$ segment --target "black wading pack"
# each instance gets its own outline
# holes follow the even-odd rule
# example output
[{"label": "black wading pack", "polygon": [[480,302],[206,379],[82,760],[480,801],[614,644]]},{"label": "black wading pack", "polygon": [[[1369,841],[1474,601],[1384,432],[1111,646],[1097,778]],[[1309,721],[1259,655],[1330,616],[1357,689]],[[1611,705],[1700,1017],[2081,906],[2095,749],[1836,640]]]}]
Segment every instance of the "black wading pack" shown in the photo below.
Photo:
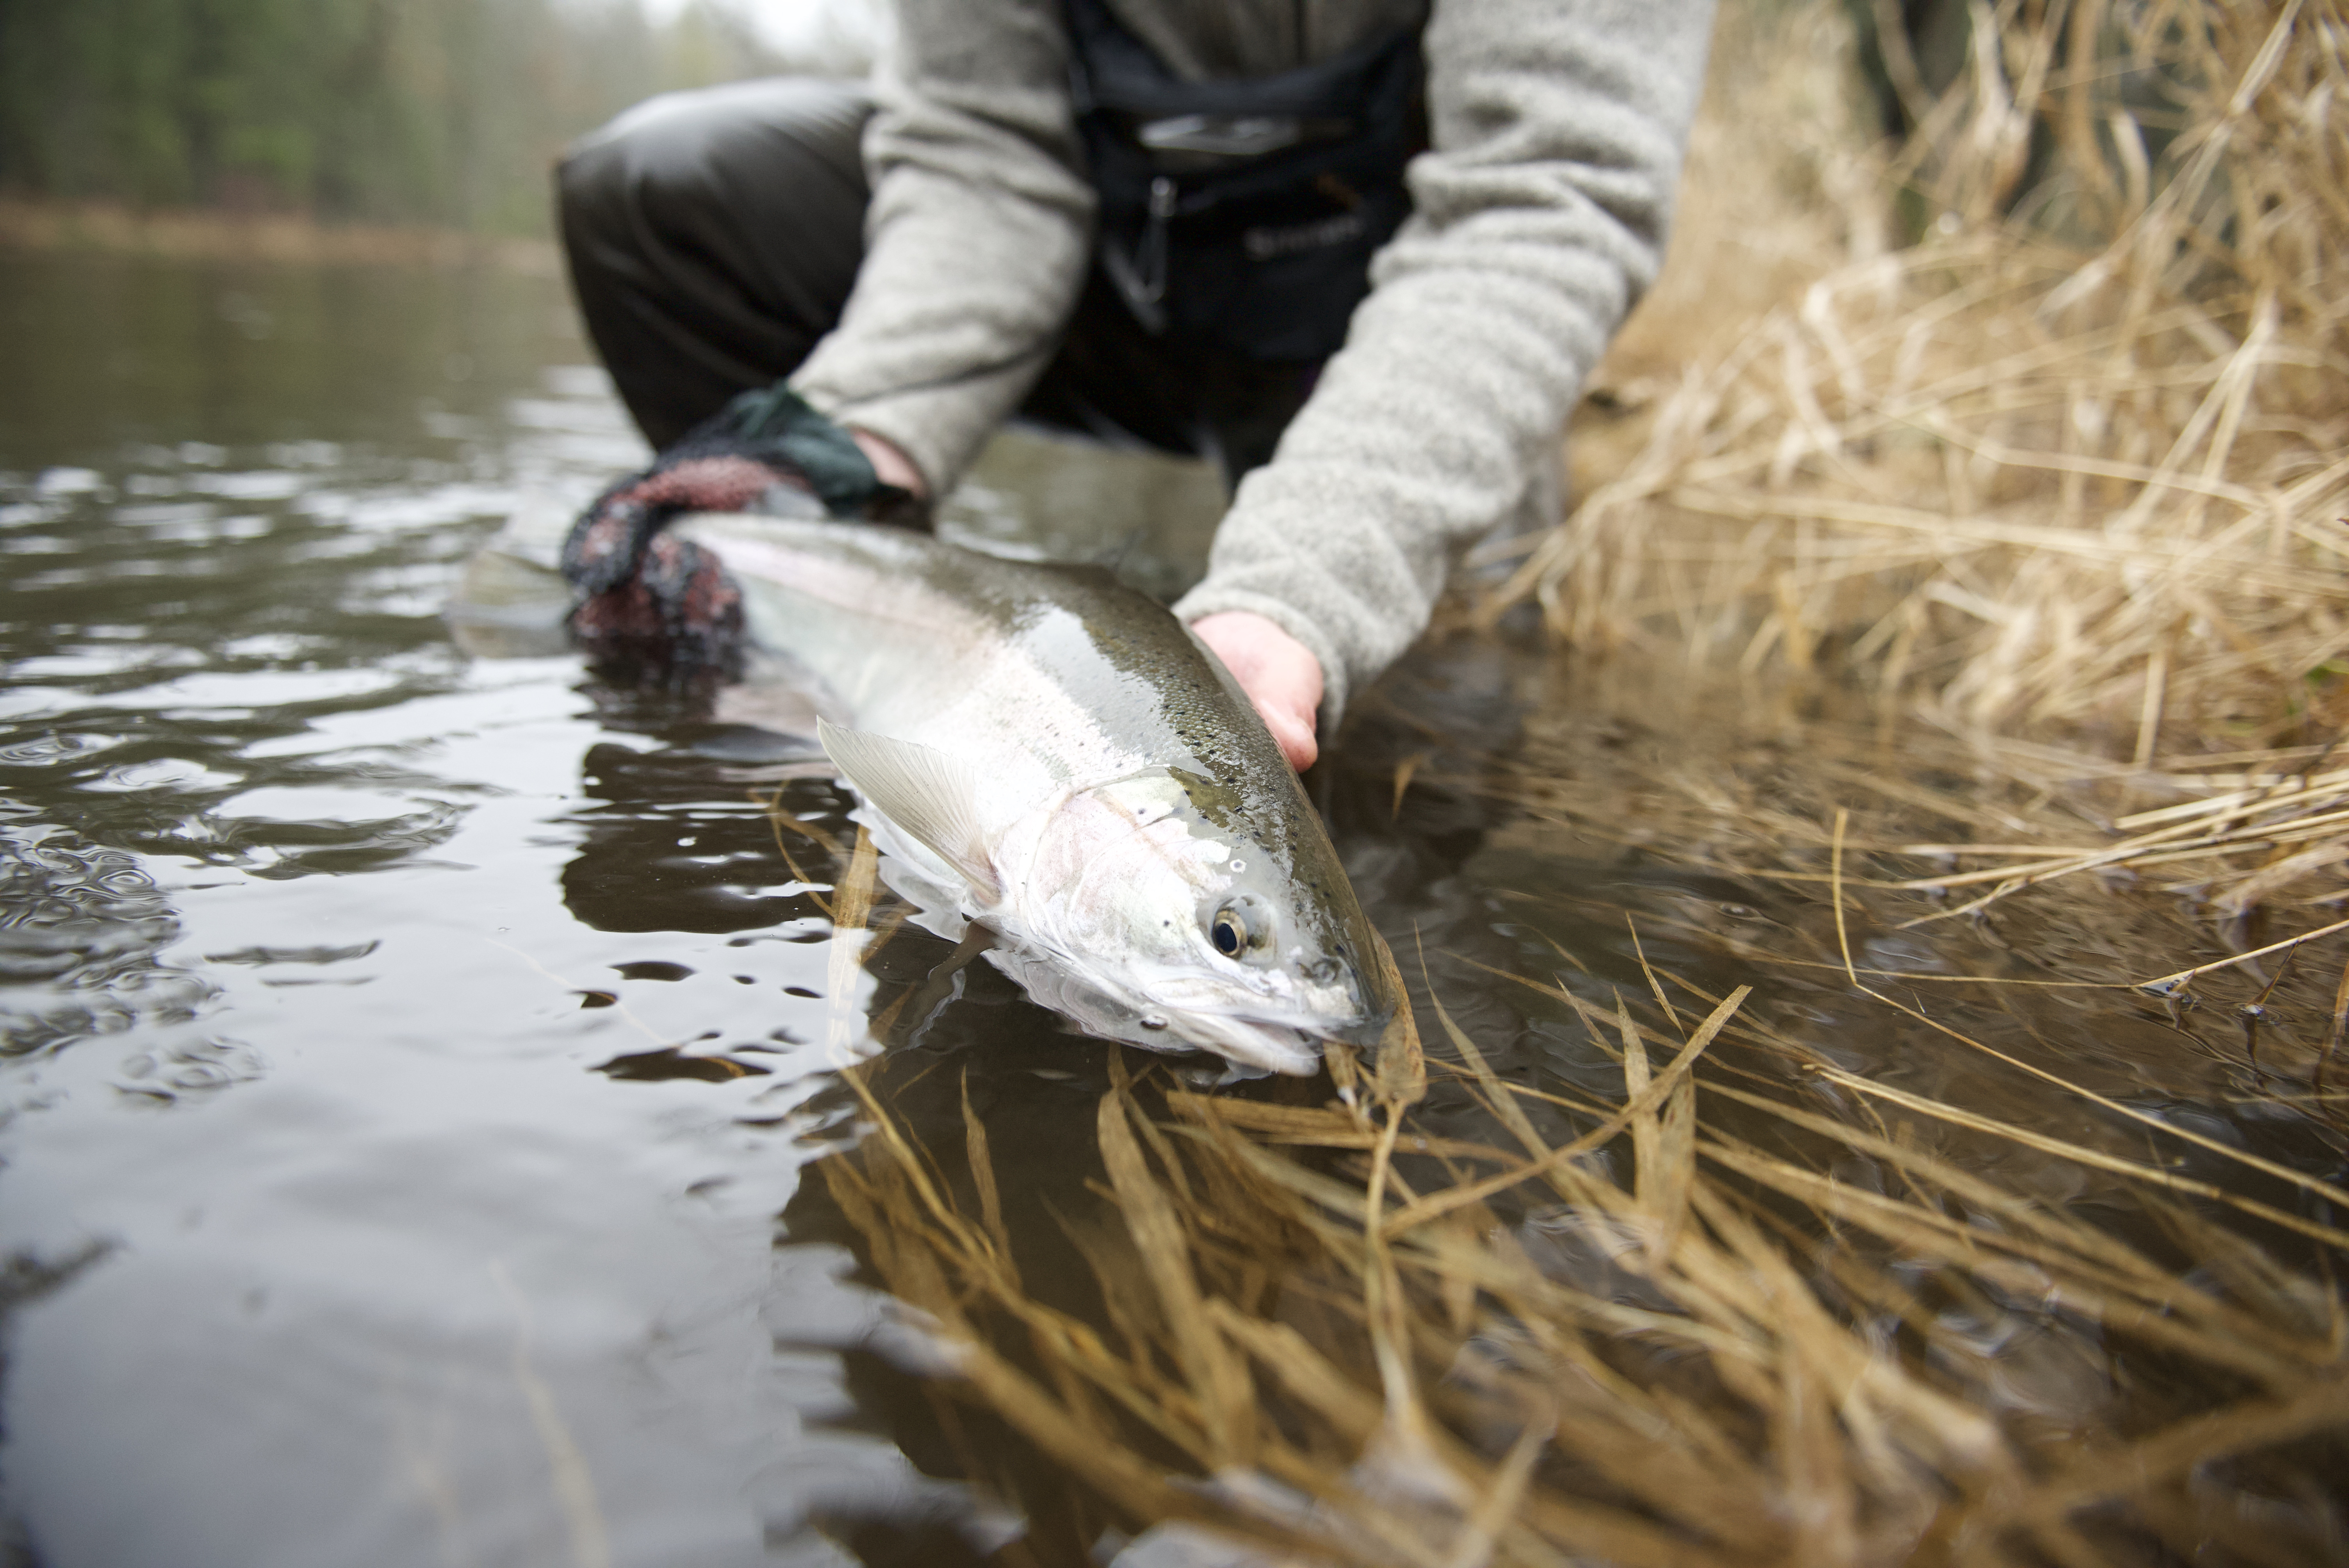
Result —
[{"label": "black wading pack", "polygon": [[1341,346],[1350,315],[1367,293],[1369,261],[1410,212],[1403,165],[1425,146],[1419,25],[1378,34],[1330,60],[1266,77],[1183,82],[1098,0],[1067,0],[1074,107],[1101,202],[1102,265],[1138,321],[1151,333],[1203,342],[1261,360],[1319,361]]}]

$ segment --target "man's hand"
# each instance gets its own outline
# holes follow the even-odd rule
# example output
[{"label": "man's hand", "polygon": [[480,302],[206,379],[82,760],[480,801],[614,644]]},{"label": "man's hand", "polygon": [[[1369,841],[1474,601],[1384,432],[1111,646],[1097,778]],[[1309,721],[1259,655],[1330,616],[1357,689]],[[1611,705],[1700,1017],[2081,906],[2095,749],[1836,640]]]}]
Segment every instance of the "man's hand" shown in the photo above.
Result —
[{"label": "man's hand", "polygon": [[714,556],[663,531],[670,520],[683,512],[754,511],[777,490],[803,491],[831,517],[927,525],[917,511],[922,477],[902,452],[880,437],[843,429],[781,385],[744,393],[661,452],[648,469],[614,482],[576,521],[562,549],[561,569],[579,596],[570,622],[578,643],[599,665],[674,686],[736,675],[743,624],[740,593]]},{"label": "man's hand", "polygon": [[1249,612],[1229,611],[1208,614],[1191,624],[1191,630],[1216,653],[1237,679],[1294,769],[1301,772],[1317,759],[1316,715],[1324,689],[1323,671],[1313,654],[1270,619]]}]

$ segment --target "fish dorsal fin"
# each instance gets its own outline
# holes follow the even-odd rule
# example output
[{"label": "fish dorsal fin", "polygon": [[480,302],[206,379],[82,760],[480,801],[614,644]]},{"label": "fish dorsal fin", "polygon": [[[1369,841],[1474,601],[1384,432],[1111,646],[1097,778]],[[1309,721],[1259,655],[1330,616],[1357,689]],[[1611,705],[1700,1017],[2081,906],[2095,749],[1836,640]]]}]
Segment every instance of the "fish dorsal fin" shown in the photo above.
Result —
[{"label": "fish dorsal fin", "polygon": [[976,811],[976,784],[968,769],[948,755],[921,744],[850,729],[819,719],[818,736],[827,754],[852,785],[893,823],[936,854],[969,882],[987,904],[999,901],[1000,891]]}]

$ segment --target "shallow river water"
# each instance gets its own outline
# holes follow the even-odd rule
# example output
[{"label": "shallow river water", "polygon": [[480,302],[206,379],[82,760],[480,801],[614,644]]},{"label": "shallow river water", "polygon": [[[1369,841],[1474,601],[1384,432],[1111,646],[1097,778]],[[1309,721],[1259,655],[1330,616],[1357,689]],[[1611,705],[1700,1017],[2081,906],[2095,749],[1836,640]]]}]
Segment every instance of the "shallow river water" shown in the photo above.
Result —
[{"label": "shallow river water", "polygon": [[[958,1477],[922,1382],[926,1342],[879,1289],[854,1222],[812,1176],[868,1123],[839,1079],[843,1017],[904,1128],[959,1155],[968,1114],[985,1127],[1031,1274],[1082,1271],[1062,1237],[1100,1204],[1095,1109],[1116,1063],[939,941],[886,921],[837,964],[825,910],[851,802],[827,779],[774,778],[740,731],[586,680],[574,657],[523,636],[454,641],[442,612],[471,554],[514,514],[561,514],[642,458],[551,280],[494,272],[307,270],[0,254],[0,1097],[7,1560],[65,1568],[395,1564],[1084,1562],[1123,1541],[1031,1457],[981,1489]],[[2311,964],[2270,994],[2261,1065],[2232,1015],[2271,972],[2221,974],[2194,1016],[2115,986],[2226,954],[2178,895],[2097,887],[1982,922],[1895,930],[1923,894],[1857,890],[1854,955],[1924,1014],[2200,1141],[2178,1141],[1854,994],[1821,883],[1834,806],[1852,806],[1854,844],[1992,838],[2108,807],[2096,779],[2037,787],[1971,769],[1955,743],[1883,733],[1825,703],[1578,669],[1520,640],[1461,638],[1427,652],[1367,699],[1313,787],[1371,914],[1401,953],[1425,1024],[1432,994],[1507,1079],[1562,1094],[1619,1094],[1622,1076],[1563,997],[1648,996],[1641,958],[1713,994],[1754,981],[1753,1015],[1835,1068],[2225,1189],[2318,1227],[2342,1221],[2313,1190],[2224,1156],[2338,1183],[2342,1145],[2311,1085],[2333,986]],[[1189,469],[1097,470],[1014,442],[956,504],[955,526],[1001,549],[1109,550],[1155,587],[1175,583],[1213,495]],[[1993,1413],[2047,1445],[2140,1432],[2220,1398],[2194,1375],[2058,1328],[2053,1309],[1982,1335]],[[2339,1431],[2210,1484],[2312,1561],[2342,1560]],[[1934,1146],[2026,1197],[2152,1235],[2122,1174],[1946,1127]],[[2321,1270],[2322,1242],[2245,1222],[2287,1272]],[[1428,1124],[1488,1138],[1474,1107],[1437,1098]],[[1244,1088],[1278,1103],[1321,1104],[1328,1083]],[[2055,983],[1994,994],[1945,982],[1966,975]]]}]

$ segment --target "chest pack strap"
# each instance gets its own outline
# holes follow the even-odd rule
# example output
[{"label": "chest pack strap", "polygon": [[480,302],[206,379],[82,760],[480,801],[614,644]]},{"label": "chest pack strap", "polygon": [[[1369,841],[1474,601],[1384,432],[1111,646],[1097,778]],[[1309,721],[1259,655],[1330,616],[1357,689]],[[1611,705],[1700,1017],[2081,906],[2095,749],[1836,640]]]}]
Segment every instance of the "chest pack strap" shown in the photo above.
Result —
[{"label": "chest pack strap", "polygon": [[1425,144],[1419,21],[1376,35],[1327,60],[1263,77],[1184,82],[1100,0],[1067,0],[1074,109],[1100,203],[1100,255],[1103,269],[1139,323],[1154,334],[1191,338],[1264,360],[1318,361],[1340,346],[1351,312],[1368,292],[1369,261],[1410,212],[1403,167]]}]

